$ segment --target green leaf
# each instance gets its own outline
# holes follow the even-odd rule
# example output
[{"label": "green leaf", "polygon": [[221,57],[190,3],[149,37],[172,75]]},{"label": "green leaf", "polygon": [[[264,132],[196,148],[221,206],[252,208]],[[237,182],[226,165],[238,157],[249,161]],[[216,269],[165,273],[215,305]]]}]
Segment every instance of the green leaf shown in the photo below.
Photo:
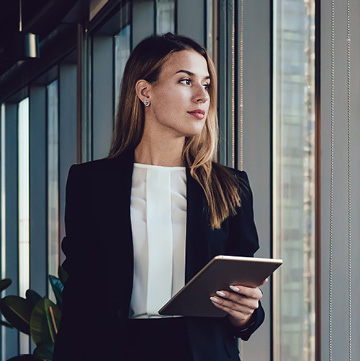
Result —
[{"label": "green leaf", "polygon": [[53,303],[53,302],[46,298],[42,298],[34,307],[31,316],[31,336],[34,342],[37,346],[41,344],[52,344],[55,339],[59,325],[61,317],[61,311],[58,306]]},{"label": "green leaf", "polygon": [[52,360],[53,353],[54,349],[54,344],[48,344],[40,343],[35,349],[33,353],[34,355],[37,359],[46,360]]},{"label": "green leaf", "polygon": [[62,307],[62,294],[64,286],[60,279],[52,275],[49,275],[49,280],[56,298],[58,306],[59,306],[61,310]]},{"label": "green leaf", "polygon": [[58,269],[58,276],[63,285],[65,285],[66,282],[68,278],[68,274],[63,267],[63,266],[60,265]]},{"label": "green leaf", "polygon": [[4,290],[10,286],[12,282],[12,280],[10,279],[1,279],[0,282],[0,292]]},{"label": "green leaf", "polygon": [[37,293],[37,292],[30,289],[29,288],[26,292],[26,298],[34,307],[38,301],[43,298]]},{"label": "green leaf", "polygon": [[8,323],[4,321],[0,320],[0,325],[10,328],[13,328],[13,326]]},{"label": "green leaf", "polygon": [[22,355],[16,356],[12,358],[7,360],[8,361],[36,361],[36,357],[35,356],[30,354],[25,354],[27,355]]},{"label": "green leaf", "polygon": [[8,322],[17,329],[22,332],[26,334],[30,335],[30,320],[31,314],[33,307],[31,303],[27,300],[21,297],[17,296],[7,296],[0,300],[0,309],[2,313]]},{"label": "green leaf", "polygon": [[49,331],[51,340],[53,342],[55,342],[55,339],[58,328],[57,328],[55,320],[54,321],[53,310],[51,306],[49,308],[45,310],[45,313]]}]

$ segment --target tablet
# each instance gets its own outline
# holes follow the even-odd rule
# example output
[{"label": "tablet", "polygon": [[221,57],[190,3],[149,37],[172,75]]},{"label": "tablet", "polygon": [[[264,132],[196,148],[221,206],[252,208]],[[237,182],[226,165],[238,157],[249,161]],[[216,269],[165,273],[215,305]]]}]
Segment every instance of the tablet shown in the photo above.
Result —
[{"label": "tablet", "polygon": [[159,315],[176,315],[200,317],[222,317],[226,315],[225,311],[219,309],[213,305],[210,299],[218,290],[230,290],[229,285],[239,284],[251,287],[256,287],[262,284],[264,280],[272,274],[283,262],[281,259],[274,259],[219,255],[215,257],[202,269],[176,294],[159,310]]}]

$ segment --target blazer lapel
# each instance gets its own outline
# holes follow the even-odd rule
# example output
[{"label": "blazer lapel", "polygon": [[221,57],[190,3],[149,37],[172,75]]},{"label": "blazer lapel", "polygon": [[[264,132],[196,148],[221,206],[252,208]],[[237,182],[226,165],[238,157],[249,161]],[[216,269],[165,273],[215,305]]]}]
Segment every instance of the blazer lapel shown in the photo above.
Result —
[{"label": "blazer lapel", "polygon": [[206,207],[205,206],[206,202],[204,192],[199,184],[190,174],[190,169],[186,168],[187,176],[187,213],[186,236],[186,259],[185,282],[187,282],[207,263],[208,257],[208,248],[206,235],[209,230],[207,213],[205,211]]},{"label": "blazer lapel", "polygon": [[[130,204],[131,188],[133,165],[133,153],[123,154],[116,158],[108,160],[108,166],[104,167],[99,184],[101,184],[101,189],[99,202],[102,206],[99,211],[102,222],[103,233],[101,239],[105,248],[107,262],[105,266],[111,283],[107,286],[112,287],[111,293],[116,293],[115,298],[116,302],[119,300],[125,304],[131,298],[133,275],[132,276],[133,264],[133,249],[131,225],[130,212]],[[124,300],[125,295],[127,296]]]}]

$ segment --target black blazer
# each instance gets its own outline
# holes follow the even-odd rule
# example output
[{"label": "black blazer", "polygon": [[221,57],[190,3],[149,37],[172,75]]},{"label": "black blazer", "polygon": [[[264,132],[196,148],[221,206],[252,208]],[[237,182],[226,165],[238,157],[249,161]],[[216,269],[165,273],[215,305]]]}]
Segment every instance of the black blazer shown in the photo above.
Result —
[{"label": "black blazer", "polygon": [[[113,159],[105,159],[72,166],[67,180],[65,218],[66,236],[61,244],[66,257],[63,267],[70,274],[63,293],[63,313],[56,341],[53,361],[75,361],[122,360],[122,352],[126,346],[124,342],[131,298],[133,277],[133,253],[130,214],[130,203],[133,161],[133,153],[128,153]],[[242,205],[236,216],[229,218],[223,222],[221,229],[212,230],[209,225],[205,196],[199,184],[192,177],[187,169],[187,218],[186,241],[186,282],[202,268],[214,256],[220,254],[252,256],[258,248],[258,240],[253,218],[252,195],[245,172],[234,171],[242,186]],[[253,325],[243,331],[231,327],[226,318],[185,318],[194,361],[206,361],[239,360],[236,336],[247,340],[264,319],[264,312],[261,305],[252,316]]]}]

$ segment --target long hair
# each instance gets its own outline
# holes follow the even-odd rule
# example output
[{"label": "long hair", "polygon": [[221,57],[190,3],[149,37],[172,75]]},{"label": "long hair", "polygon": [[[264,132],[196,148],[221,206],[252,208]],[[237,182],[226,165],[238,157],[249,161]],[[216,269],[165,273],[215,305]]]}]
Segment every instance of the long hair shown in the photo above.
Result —
[{"label": "long hair", "polygon": [[226,168],[213,161],[217,153],[218,135],[217,102],[217,83],[215,66],[204,48],[189,38],[169,33],[161,36],[152,36],[144,40],[137,45],[131,54],[124,69],[118,106],[115,121],[115,128],[109,154],[109,158],[115,157],[126,151],[133,151],[140,142],[144,131],[145,114],[144,105],[137,96],[135,87],[138,80],[143,79],[151,83],[157,81],[162,66],[173,53],[185,50],[192,50],[197,52],[206,59],[211,81],[209,90],[210,104],[207,118],[201,133],[195,136],[186,138],[183,153],[184,164],[189,167],[191,176],[198,182],[204,191],[208,205],[211,228],[220,228],[222,221],[231,215],[236,214],[236,208],[240,206],[241,201],[239,192],[240,188],[237,180],[234,174]]}]

